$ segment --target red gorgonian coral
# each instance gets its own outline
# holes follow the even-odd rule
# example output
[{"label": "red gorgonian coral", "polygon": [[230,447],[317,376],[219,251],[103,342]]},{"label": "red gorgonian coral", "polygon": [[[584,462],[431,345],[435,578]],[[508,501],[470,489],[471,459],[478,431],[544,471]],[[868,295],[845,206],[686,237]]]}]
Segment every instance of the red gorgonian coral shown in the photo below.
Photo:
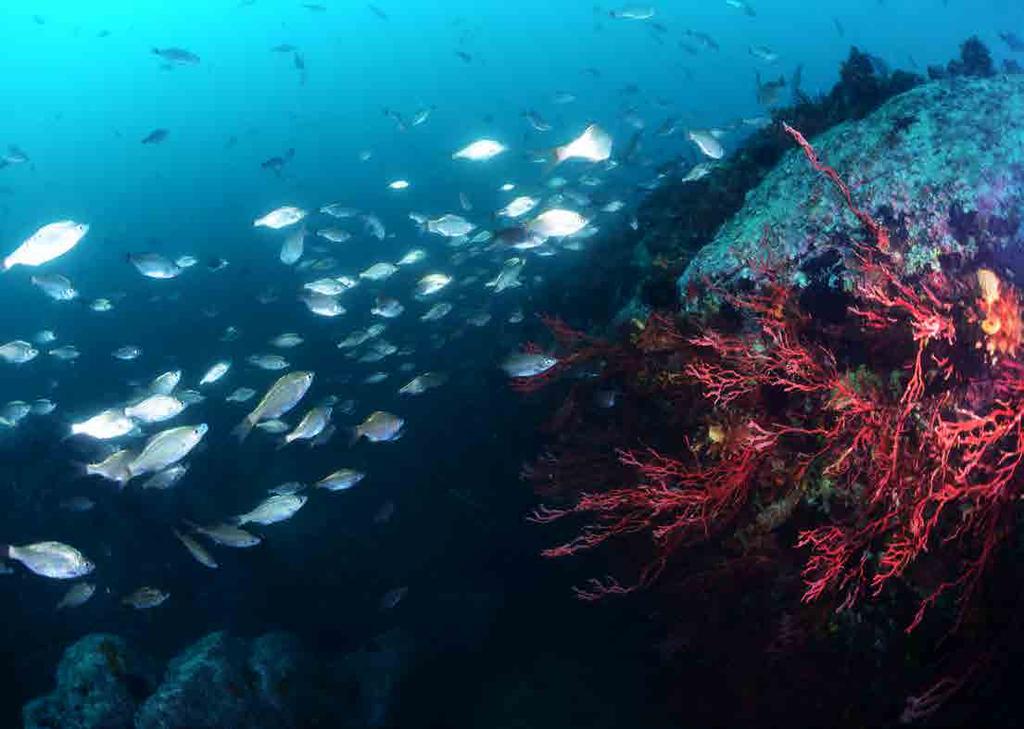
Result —
[{"label": "red gorgonian coral", "polygon": [[[682,430],[660,434],[660,446],[620,443],[615,456],[628,477],[615,483],[579,479],[569,488],[546,487],[560,499],[535,511],[533,519],[544,524],[577,517],[585,522],[575,537],[544,552],[551,558],[578,554],[618,539],[648,541],[647,555],[627,583],[613,577],[593,579],[576,593],[587,600],[651,585],[687,546],[731,541],[750,549],[758,533],[770,532],[800,510],[804,524],[794,545],[805,551],[803,600],[809,603],[831,597],[840,611],[881,592],[897,581],[912,585],[918,601],[905,630],[913,631],[943,595],[956,594],[963,611],[1013,522],[1022,484],[1019,467],[1024,456],[1024,367],[1015,361],[1022,328],[1017,291],[987,269],[936,272],[925,278],[905,275],[887,227],[856,205],[840,174],[824,164],[800,133],[786,125],[783,129],[799,144],[812,166],[833,183],[870,238],[849,242],[846,260],[851,303],[839,332],[814,321],[779,271],[764,268],[760,288],[739,292],[709,284],[722,303],[739,314],[740,325],[721,326],[654,315],[641,336],[621,346],[637,386],[660,400],[666,423]],[[941,578],[918,581],[910,570],[927,552],[941,559]],[[936,702],[919,698],[912,717]],[[824,496],[834,505],[826,511],[811,504]],[[576,473],[586,458],[575,453]],[[544,472],[558,473],[550,462]]]}]

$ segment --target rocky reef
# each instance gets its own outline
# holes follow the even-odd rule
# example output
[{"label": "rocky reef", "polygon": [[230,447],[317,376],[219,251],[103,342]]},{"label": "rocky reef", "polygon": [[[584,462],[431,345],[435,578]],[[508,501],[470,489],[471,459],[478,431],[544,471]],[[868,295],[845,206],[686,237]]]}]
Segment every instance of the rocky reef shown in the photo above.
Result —
[{"label": "rocky reef", "polygon": [[[1024,75],[986,78],[954,78],[930,83],[894,98],[864,120],[845,123],[812,140],[821,157],[836,169],[844,170],[850,189],[863,209],[874,212],[888,227],[901,254],[900,267],[910,275],[939,270],[944,256],[966,260],[984,254],[1009,267],[1015,255],[1005,253],[1020,242],[1024,173]],[[802,153],[794,149],[747,197],[743,206],[696,255],[678,281],[682,294],[705,278],[722,282],[751,274],[751,263],[769,258],[791,269],[795,285],[806,286],[810,279],[830,271],[840,249],[848,248],[847,230],[857,222],[841,198],[827,193],[827,181],[808,172]]]},{"label": "rocky reef", "polygon": [[249,640],[219,632],[207,635],[170,660],[160,679],[157,661],[140,653],[118,636],[103,634],[88,635],[67,648],[60,662],[54,691],[27,704],[23,711],[24,728],[31,729],[281,729],[317,726],[362,729],[386,725],[392,714],[396,688],[407,667],[408,643],[393,633],[339,660],[318,660],[292,635],[274,632]]}]

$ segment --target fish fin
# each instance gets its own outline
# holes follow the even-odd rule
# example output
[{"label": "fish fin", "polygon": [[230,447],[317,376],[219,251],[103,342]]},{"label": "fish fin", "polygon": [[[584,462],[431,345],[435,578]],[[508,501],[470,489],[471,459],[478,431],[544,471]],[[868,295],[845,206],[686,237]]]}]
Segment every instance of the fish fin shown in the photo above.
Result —
[{"label": "fish fin", "polygon": [[232,435],[236,437],[239,443],[243,442],[251,432],[255,424],[255,423],[251,418],[247,416],[231,431]]},{"label": "fish fin", "polygon": [[349,448],[353,446],[358,442],[362,436],[361,429],[357,426],[350,429]]},{"label": "fish fin", "polygon": [[285,436],[278,441],[275,446],[275,450],[279,451],[285,448],[289,445],[291,441]]}]

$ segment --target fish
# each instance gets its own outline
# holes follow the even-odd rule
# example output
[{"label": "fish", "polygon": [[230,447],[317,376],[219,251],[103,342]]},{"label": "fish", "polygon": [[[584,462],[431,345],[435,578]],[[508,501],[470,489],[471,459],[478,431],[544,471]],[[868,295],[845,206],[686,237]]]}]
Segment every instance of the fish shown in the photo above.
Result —
[{"label": "fish", "polygon": [[202,526],[186,521],[186,525],[196,532],[205,536],[218,545],[236,548],[247,548],[255,546],[261,542],[261,538],[237,526],[221,523],[208,526]]},{"label": "fish", "polygon": [[199,443],[209,430],[208,425],[204,423],[194,425],[177,427],[165,430],[150,437],[138,455],[128,465],[128,472],[132,478],[145,474],[162,471],[186,457]]},{"label": "fish", "polygon": [[720,160],[725,156],[725,152],[724,148],[714,134],[710,131],[694,130],[687,133],[687,138],[696,145],[703,154],[708,157],[715,160]]},{"label": "fish", "polygon": [[383,241],[386,236],[386,230],[381,220],[376,216],[372,214],[367,214],[362,216],[365,230],[372,236]]},{"label": "fish", "polygon": [[418,281],[415,290],[416,296],[421,297],[430,296],[442,290],[452,282],[452,277],[442,273],[432,273],[424,276]]},{"label": "fish", "polygon": [[610,135],[595,124],[591,124],[576,138],[565,145],[555,148],[553,153],[554,161],[556,165],[570,159],[579,159],[591,162],[601,162],[610,158],[613,141]]},{"label": "fish", "polygon": [[269,170],[280,176],[285,165],[293,159],[295,155],[295,148],[289,148],[283,155],[275,156],[268,158],[260,163],[260,168],[264,170]]},{"label": "fish", "polygon": [[323,488],[329,491],[339,491],[346,490],[357,484],[365,478],[366,474],[356,470],[344,468],[333,472],[312,485],[316,488]]},{"label": "fish", "polygon": [[441,386],[446,383],[448,379],[447,375],[441,373],[425,372],[415,377],[397,391],[401,395],[417,395],[422,394],[427,391]]},{"label": "fish", "polygon": [[460,216],[452,214],[446,214],[436,219],[430,219],[426,220],[423,226],[429,232],[449,238],[455,238],[466,235],[475,230],[476,226]]},{"label": "fish", "polygon": [[143,144],[158,144],[164,142],[169,135],[169,130],[161,128],[159,128],[152,131],[139,141]]},{"label": "fish", "polygon": [[767,63],[775,63],[779,58],[779,54],[766,46],[760,45],[753,45],[748,47],[748,52],[753,56]]},{"label": "fish", "polygon": [[455,55],[467,64],[471,63],[473,59],[472,55],[463,51],[455,51]]},{"label": "fish", "polygon": [[258,423],[255,427],[261,431],[270,434],[275,435],[287,433],[292,427],[285,421],[278,419],[272,419]]},{"label": "fish", "polygon": [[759,104],[763,106],[773,106],[778,102],[781,91],[786,85],[785,77],[781,76],[775,81],[762,82],[760,73],[756,71],[756,97]]},{"label": "fish", "polygon": [[519,277],[526,262],[523,258],[514,257],[506,260],[498,274],[494,279],[486,283],[485,286],[494,289],[493,293],[497,294],[507,289],[522,286]]},{"label": "fish", "polygon": [[184,533],[175,528],[171,529],[176,538],[182,543],[197,562],[211,569],[217,569],[219,565],[205,548],[196,540],[190,535]]},{"label": "fish", "polygon": [[304,340],[301,335],[291,332],[283,333],[271,339],[269,343],[273,346],[280,348],[293,348],[302,344]]},{"label": "fish", "polygon": [[752,6],[745,0],[725,0],[725,4],[730,7],[740,10],[750,17],[756,16],[756,12]]},{"label": "fish", "polygon": [[346,231],[335,227],[327,227],[329,228],[318,229],[315,234],[319,237],[324,239],[332,243],[342,243],[351,239],[352,235]]},{"label": "fish", "polygon": [[42,398],[32,402],[31,410],[32,414],[39,415],[46,415],[53,412],[57,408],[57,404],[46,398]]},{"label": "fish", "polygon": [[32,267],[42,265],[62,256],[74,248],[89,231],[89,225],[69,220],[62,220],[42,226],[3,260],[3,270],[8,270],[17,265],[23,265]]},{"label": "fish", "polygon": [[398,267],[388,262],[379,262],[370,266],[359,274],[359,278],[374,281],[381,281],[390,277],[398,271]]},{"label": "fish", "polygon": [[303,220],[307,216],[307,211],[294,206],[283,206],[273,210],[254,221],[253,227],[265,227],[276,230],[291,226]]},{"label": "fish", "polygon": [[335,297],[320,294],[310,293],[300,298],[306,305],[310,312],[317,315],[330,318],[345,314],[346,310]]},{"label": "fish", "polygon": [[181,381],[182,374],[182,370],[172,370],[158,375],[151,383],[149,387],[149,393],[156,395],[170,395]]},{"label": "fish", "polygon": [[122,603],[137,610],[149,609],[154,608],[162,604],[170,597],[169,593],[153,587],[145,586],[137,589],[122,599]]},{"label": "fish", "polygon": [[410,183],[404,179],[397,179],[388,183],[387,187],[392,190],[398,191],[407,189],[410,187]]},{"label": "fish", "polygon": [[716,52],[720,50],[720,46],[714,38],[705,32],[688,29],[684,31],[687,36],[693,38],[705,48]]},{"label": "fish", "polygon": [[261,369],[269,371],[277,371],[285,369],[290,366],[289,362],[282,356],[274,354],[258,354],[247,357],[247,362]]},{"label": "fish", "polygon": [[95,564],[87,558],[77,549],[69,545],[55,541],[44,541],[20,546],[10,545],[0,546],[0,554],[20,563],[35,574],[53,579],[74,579],[90,574],[95,568]]},{"label": "fish", "polygon": [[268,489],[268,493],[273,495],[277,494],[281,495],[296,494],[306,489],[306,484],[298,481],[290,481],[278,485]]},{"label": "fish", "polygon": [[71,424],[70,429],[72,435],[85,435],[94,439],[103,440],[118,438],[129,434],[137,427],[134,420],[124,414],[122,409],[111,408],[103,411],[87,420]]},{"label": "fish", "polygon": [[711,163],[703,162],[694,165],[688,172],[686,175],[681,178],[681,182],[687,183],[697,181],[707,176],[714,168]]},{"label": "fish", "polygon": [[495,234],[495,239],[502,244],[520,250],[528,250],[537,248],[544,244],[546,240],[546,236],[541,235],[530,230],[528,226],[524,225],[517,225],[499,230]]},{"label": "fish", "polygon": [[79,607],[87,602],[94,595],[96,587],[95,584],[87,582],[80,582],[71,586],[54,608],[57,610]]},{"label": "fish", "polygon": [[420,317],[420,321],[437,321],[445,317],[453,308],[451,304],[446,302],[440,302],[435,304],[426,312]]},{"label": "fish", "polygon": [[0,155],[0,170],[7,166],[17,165],[26,163],[31,160],[26,153],[16,146],[12,145],[8,145],[6,153]]},{"label": "fish", "polygon": [[72,345],[66,345],[48,351],[48,354],[62,361],[70,361],[76,359],[80,356],[80,353],[76,347]]},{"label": "fish", "polygon": [[225,376],[230,369],[232,364],[230,360],[223,360],[217,362],[210,367],[202,377],[199,382],[200,386],[215,383]]},{"label": "fish", "polygon": [[314,373],[306,371],[295,371],[282,376],[269,388],[267,392],[257,405],[232,432],[241,441],[249,434],[254,426],[260,421],[274,419],[290,411],[304,396],[313,382]]},{"label": "fish", "polygon": [[281,447],[301,439],[307,440],[314,438],[320,434],[330,422],[332,414],[332,407],[328,405],[320,405],[312,408],[306,413],[295,428],[282,439]]},{"label": "fish", "polygon": [[287,43],[283,43],[272,47],[270,52],[283,53],[291,53],[299,49],[295,46]]},{"label": "fish", "polygon": [[389,20],[389,16],[382,10],[377,6],[372,4],[368,4],[367,7],[370,11],[380,19],[385,21]]},{"label": "fish", "polygon": [[279,255],[279,259],[283,264],[291,266],[295,264],[302,256],[304,252],[304,241],[306,234],[306,230],[304,227],[291,233],[286,237],[282,245]]},{"label": "fish", "polygon": [[396,299],[389,297],[377,297],[373,306],[370,311],[372,315],[378,316],[388,319],[395,318],[401,315],[404,311],[404,306]]},{"label": "fish", "polygon": [[186,65],[194,65],[200,63],[200,58],[196,54],[181,48],[173,47],[169,47],[161,49],[155,47],[151,49],[152,53],[173,64]]},{"label": "fish", "polygon": [[166,490],[174,487],[188,472],[188,465],[179,463],[165,469],[157,472],[144,481],[141,485],[142,490]]},{"label": "fish", "polygon": [[609,17],[616,19],[635,20],[649,20],[655,16],[655,10],[653,7],[629,6],[616,10],[609,10]]},{"label": "fish", "polygon": [[353,444],[364,437],[371,442],[387,442],[399,439],[402,435],[405,422],[402,418],[386,411],[374,411],[362,423],[354,428],[351,441]]},{"label": "fish", "polygon": [[527,225],[529,231],[545,238],[553,237],[560,238],[572,235],[583,229],[590,222],[577,212],[565,209],[554,208],[541,213]]},{"label": "fish", "polygon": [[79,293],[68,278],[59,274],[41,274],[30,276],[30,282],[49,297],[57,301],[70,301],[78,298]]},{"label": "fish", "polygon": [[390,118],[395,123],[396,129],[400,132],[404,132],[408,130],[408,126],[400,113],[392,109],[385,107],[382,111],[384,115]]},{"label": "fish", "polygon": [[124,361],[129,361],[134,360],[141,356],[143,351],[142,348],[136,345],[123,345],[115,350],[111,353],[114,358]]},{"label": "fish", "polygon": [[141,422],[148,424],[156,423],[171,419],[181,413],[185,408],[185,404],[173,396],[161,394],[153,394],[141,401],[124,409],[125,415]]},{"label": "fish", "polygon": [[130,253],[126,255],[126,260],[133,265],[140,274],[148,278],[163,280],[175,278],[182,273],[183,269],[171,260],[157,253]]},{"label": "fish", "polygon": [[290,518],[307,503],[307,497],[295,494],[276,494],[268,497],[253,509],[234,518],[234,522],[239,526],[243,526],[248,523],[255,523],[263,525],[268,525],[281,522]]},{"label": "fish", "polygon": [[427,257],[426,251],[419,249],[414,249],[407,252],[401,259],[396,262],[396,266],[402,266],[413,265],[423,260]]},{"label": "fish", "polygon": [[558,364],[559,360],[552,356],[541,353],[526,352],[513,354],[505,358],[501,364],[501,367],[509,377],[518,378],[535,377],[549,371]]},{"label": "fish", "polygon": [[411,122],[411,126],[416,127],[426,122],[436,107],[434,106],[429,106],[419,109],[413,116]]},{"label": "fish", "polygon": [[41,330],[33,336],[33,342],[37,344],[47,344],[56,340],[57,336],[52,330]]},{"label": "fish", "polygon": [[549,131],[553,128],[551,124],[544,120],[539,113],[533,110],[528,110],[523,112],[523,117],[525,118],[532,128],[539,132],[545,133]]},{"label": "fish", "polygon": [[477,140],[471,143],[452,154],[452,159],[461,159],[473,161],[486,161],[491,159],[507,150],[506,146],[499,142],[494,140],[485,138]]},{"label": "fish", "polygon": [[384,594],[380,601],[380,610],[392,610],[400,603],[408,592],[409,587],[403,586],[390,590]]},{"label": "fish", "polygon": [[339,203],[331,203],[320,208],[318,212],[328,215],[333,218],[342,219],[354,217],[358,215],[359,211],[354,208],[344,206]]},{"label": "fish", "polygon": [[246,402],[256,394],[256,391],[251,388],[244,387],[240,387],[227,396],[226,401],[231,402],[243,403]]}]

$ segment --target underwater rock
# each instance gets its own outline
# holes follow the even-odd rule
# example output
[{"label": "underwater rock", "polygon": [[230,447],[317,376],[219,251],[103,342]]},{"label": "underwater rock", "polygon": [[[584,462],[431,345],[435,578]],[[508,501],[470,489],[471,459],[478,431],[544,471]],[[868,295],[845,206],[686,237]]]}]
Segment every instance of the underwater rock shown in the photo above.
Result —
[{"label": "underwater rock", "polygon": [[154,694],[148,698],[138,711],[136,726],[140,729],[194,729],[235,726],[258,727],[269,726],[257,710],[255,704],[255,676],[248,671],[246,643],[219,631],[207,636],[187,649],[170,662],[163,681]]},{"label": "underwater rock", "polygon": [[348,654],[340,661],[336,671],[337,678],[351,687],[348,693],[355,698],[357,705],[347,726],[372,728],[390,726],[396,706],[399,684],[406,674],[414,651],[414,645],[410,636],[400,629],[393,629],[376,637],[362,649]]},{"label": "underwater rock", "polygon": [[[1020,212],[1024,206],[1024,77],[1008,76],[979,79],[953,78],[926,84],[891,100],[866,119],[841,125],[812,140],[824,163],[843,171],[859,206],[888,226],[904,272],[912,274],[938,270],[941,256],[973,257],[983,253],[1001,267],[1016,267],[1007,255],[1010,243],[1020,241]],[[832,286],[839,285],[843,272],[834,269],[852,241],[863,238],[859,225],[828,181],[807,167],[802,151],[795,148],[747,196],[743,208],[719,230],[713,241],[698,252],[676,283],[684,299],[705,281],[757,277],[747,264],[768,258],[778,267],[789,268],[793,284],[805,286],[809,272],[826,277]],[[829,266],[814,265],[823,260],[835,261]]]},{"label": "underwater rock", "polygon": [[90,634],[65,649],[57,670],[57,687],[51,694],[31,701],[22,710],[25,729],[132,729],[136,708],[156,684],[156,671],[152,662],[129,647],[122,638],[107,634]]}]

